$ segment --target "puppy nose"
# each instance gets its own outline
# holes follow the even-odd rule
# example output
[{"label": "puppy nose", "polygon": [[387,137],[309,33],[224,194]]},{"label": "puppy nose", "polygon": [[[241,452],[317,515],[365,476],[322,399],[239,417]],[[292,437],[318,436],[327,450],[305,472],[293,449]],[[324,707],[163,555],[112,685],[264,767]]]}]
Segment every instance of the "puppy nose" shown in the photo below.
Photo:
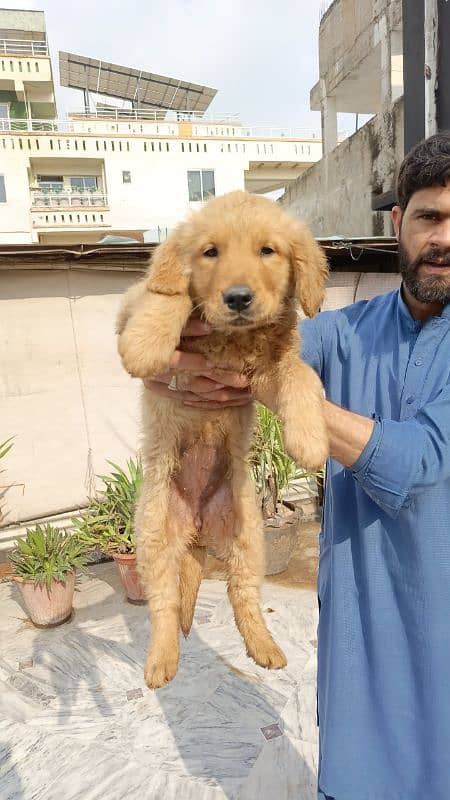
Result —
[{"label": "puppy nose", "polygon": [[223,299],[225,304],[233,311],[242,311],[250,306],[253,300],[253,292],[247,285],[235,285],[223,292]]}]

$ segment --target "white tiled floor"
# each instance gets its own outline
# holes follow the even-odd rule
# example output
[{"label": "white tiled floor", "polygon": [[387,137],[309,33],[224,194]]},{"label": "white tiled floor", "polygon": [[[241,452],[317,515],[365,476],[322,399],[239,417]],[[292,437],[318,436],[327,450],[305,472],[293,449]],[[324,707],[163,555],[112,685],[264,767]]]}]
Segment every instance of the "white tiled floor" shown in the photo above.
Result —
[{"label": "white tiled floor", "polygon": [[279,673],[262,670],[246,657],[243,644],[235,627],[223,582],[206,579],[202,585],[193,629],[188,641],[183,642],[179,674],[168,687],[151,693],[143,683],[143,668],[149,632],[146,607],[129,605],[123,597],[113,564],[97,565],[78,581],[73,620],[57,628],[45,631],[35,629],[26,619],[17,587],[9,583],[0,584],[0,800],[237,800],[313,800],[316,796],[317,733],[315,723],[316,598],[314,592],[266,584],[262,592],[264,612],[272,632],[287,654],[289,665]]}]

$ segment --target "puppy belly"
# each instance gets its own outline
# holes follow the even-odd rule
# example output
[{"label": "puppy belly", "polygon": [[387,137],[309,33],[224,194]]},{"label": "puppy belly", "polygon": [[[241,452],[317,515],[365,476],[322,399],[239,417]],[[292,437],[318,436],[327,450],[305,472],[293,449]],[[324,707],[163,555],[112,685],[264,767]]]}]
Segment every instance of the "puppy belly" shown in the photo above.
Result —
[{"label": "puppy belly", "polygon": [[226,455],[222,450],[201,442],[197,442],[182,451],[179,463],[179,468],[172,478],[169,507],[170,515],[177,528],[192,540],[191,542],[202,546],[211,545],[219,557],[226,546],[226,542],[233,531],[233,509],[231,488],[227,475],[228,467]]}]

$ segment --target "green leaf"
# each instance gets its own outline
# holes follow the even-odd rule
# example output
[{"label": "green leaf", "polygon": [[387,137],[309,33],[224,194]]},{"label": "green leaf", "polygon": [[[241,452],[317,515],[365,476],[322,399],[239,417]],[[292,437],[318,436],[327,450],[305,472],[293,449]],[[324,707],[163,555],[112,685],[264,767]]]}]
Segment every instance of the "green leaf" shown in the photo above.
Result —
[{"label": "green leaf", "polygon": [[73,571],[76,567],[81,568],[85,566],[89,549],[84,541],[82,541],[77,532],[70,534],[63,530],[48,524],[42,526],[38,524],[33,528],[27,530],[25,540],[16,540],[16,547],[10,558],[15,574],[33,580],[37,583],[44,583],[50,588],[52,581],[68,571]]}]

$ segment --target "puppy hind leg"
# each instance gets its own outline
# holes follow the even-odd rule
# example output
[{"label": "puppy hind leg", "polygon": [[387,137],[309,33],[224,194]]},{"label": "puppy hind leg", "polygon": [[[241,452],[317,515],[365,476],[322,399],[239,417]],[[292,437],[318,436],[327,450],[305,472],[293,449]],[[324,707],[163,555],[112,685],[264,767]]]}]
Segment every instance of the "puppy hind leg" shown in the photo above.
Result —
[{"label": "puppy hind leg", "polygon": [[203,570],[206,557],[206,547],[193,545],[184,555],[180,567],[180,599],[181,603],[180,612],[180,622],[183,635],[187,638],[191,630],[199,587],[201,583]]},{"label": "puppy hind leg", "polygon": [[271,669],[283,668],[287,663],[285,655],[275,642],[267,628],[261,612],[259,590],[264,574],[264,545],[262,533],[262,520],[255,500],[254,491],[246,466],[239,477],[234,475],[233,495],[235,504],[235,533],[229,547],[227,560],[228,574],[228,594],[234,613],[236,624],[245,642],[247,653],[258,665]]},{"label": "puppy hind leg", "polygon": [[181,562],[186,550],[186,543],[171,532],[170,516],[167,510],[167,497],[162,493],[156,500],[145,503],[145,489],[142,493],[136,517],[138,533],[137,540],[137,559],[140,576],[148,600],[151,622],[151,641],[144,672],[147,685],[154,689],[161,687],[171,680],[177,672],[179,657],[180,597],[179,575]]}]

